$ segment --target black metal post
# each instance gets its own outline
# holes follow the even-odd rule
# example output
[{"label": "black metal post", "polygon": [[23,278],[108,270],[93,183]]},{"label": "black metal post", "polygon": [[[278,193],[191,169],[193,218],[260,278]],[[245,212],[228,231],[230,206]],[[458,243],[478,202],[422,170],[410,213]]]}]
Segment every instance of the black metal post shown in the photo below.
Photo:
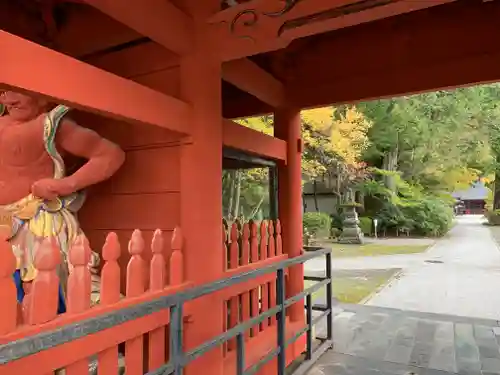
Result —
[{"label": "black metal post", "polygon": [[333,337],[333,306],[332,283],[333,283],[332,276],[332,257],[330,252],[327,252],[325,258],[326,256],[326,277],[331,281],[326,285],[327,289],[326,293],[327,303],[327,308],[329,309],[329,313],[327,317],[327,339],[332,341]]},{"label": "black metal post", "polygon": [[244,336],[242,333],[238,334],[236,339],[237,345],[237,375],[243,375],[245,370],[245,353],[244,340]]},{"label": "black metal post", "polygon": [[277,363],[278,368],[277,375],[285,375],[286,361],[285,325],[286,320],[285,299],[286,301],[285,292],[285,273],[283,268],[277,269],[276,297],[277,295],[277,305],[281,307],[281,308],[277,315],[277,342],[279,350],[278,356]]},{"label": "black metal post", "polygon": [[312,334],[313,329],[312,320],[312,297],[310,293],[306,297],[306,319],[308,331],[307,329],[306,351],[306,360],[310,360],[312,357],[312,343],[313,339]]},{"label": "black metal post", "polygon": [[182,303],[178,303],[170,308],[170,360],[174,365],[174,375],[183,375],[183,366],[182,362],[183,348],[183,307]]}]

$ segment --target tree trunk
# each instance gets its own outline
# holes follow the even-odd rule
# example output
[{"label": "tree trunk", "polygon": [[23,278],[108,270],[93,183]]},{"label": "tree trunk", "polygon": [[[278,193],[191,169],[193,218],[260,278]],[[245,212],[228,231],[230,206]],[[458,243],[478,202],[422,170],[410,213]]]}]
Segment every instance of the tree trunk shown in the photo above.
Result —
[{"label": "tree trunk", "polygon": [[235,193],[234,212],[234,216],[233,214],[234,219],[237,219],[239,214],[240,203],[241,185],[241,171],[239,170],[237,171],[236,172],[236,182]]},{"label": "tree trunk", "polygon": [[236,171],[235,170],[231,170],[229,175],[230,177],[230,184],[229,193],[230,193],[228,205],[227,212],[226,216],[229,221],[232,221],[233,206],[234,202],[235,188],[235,180],[236,174],[235,176]]},{"label": "tree trunk", "polygon": [[316,212],[319,212],[319,207],[317,197],[317,184],[316,180],[313,180],[313,196],[315,207]]},{"label": "tree trunk", "polygon": [[493,205],[493,209],[496,210],[500,209],[500,170],[496,170],[495,174],[494,191]]},{"label": "tree trunk", "polygon": [[263,195],[260,200],[258,204],[253,210],[248,218],[248,220],[253,220],[254,216],[256,215],[260,208],[265,198],[265,196]]},{"label": "tree trunk", "polygon": [[[384,154],[383,165],[383,169],[387,171],[393,172],[397,172],[398,158],[398,147],[396,149]],[[394,192],[396,191],[396,185],[394,176],[384,176],[384,181],[387,188]]]}]

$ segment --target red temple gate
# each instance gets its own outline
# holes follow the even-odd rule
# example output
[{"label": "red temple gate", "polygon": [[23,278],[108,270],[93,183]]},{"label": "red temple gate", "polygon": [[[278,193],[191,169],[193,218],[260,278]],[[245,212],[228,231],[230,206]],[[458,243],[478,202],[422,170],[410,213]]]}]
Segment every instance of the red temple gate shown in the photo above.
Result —
[{"label": "red temple gate", "polygon": [[[1,344],[11,344],[40,332],[56,331],[65,325],[163,297],[175,295],[184,290],[296,258],[302,254],[301,157],[300,108],[356,101],[499,80],[500,53],[496,41],[500,11],[499,2],[409,1],[371,1],[333,0],[274,1],[254,0],[231,6],[218,0],[152,1],[141,6],[101,0],[34,2],[4,2],[0,14],[0,44],[2,48],[0,87],[34,93],[79,110],[73,118],[119,144],[126,151],[127,161],[116,177],[91,189],[80,220],[93,250],[104,248],[103,291],[101,306],[89,309],[86,303],[87,275],[82,265],[88,250],[83,244],[74,251],[70,311],[57,319],[52,310],[44,310],[43,291],[53,289],[54,263],[50,250],[38,265],[41,279],[37,281],[30,312],[21,327],[12,303],[0,316]],[[88,372],[85,361],[71,352],[83,350],[88,356],[97,353],[101,374],[116,373],[118,344],[125,341],[127,374],[137,374],[160,367],[167,347],[165,328],[171,318],[168,308],[80,340],[76,340],[22,359],[4,362],[6,374],[16,373],[29,367],[44,368],[42,375],[65,365],[67,373],[79,374]],[[223,145],[276,161],[278,170],[279,220],[259,229],[246,226],[222,231],[221,173]],[[191,301],[186,316],[185,348],[194,348],[258,313],[273,308],[276,277],[271,274]],[[206,353],[188,366],[188,371],[210,374],[234,373],[237,337],[226,345]],[[261,340],[253,340],[247,355],[250,364],[276,342],[275,319],[271,317],[247,334],[249,340],[258,331]],[[254,115],[274,112],[275,133],[273,138],[243,127],[228,119]],[[0,257],[2,302],[12,297],[11,282],[12,261],[5,252]],[[301,332],[307,317],[300,302],[288,307],[289,333]],[[295,264],[288,271],[286,289],[289,297],[303,291],[302,266]],[[171,250],[158,244],[158,227],[169,238],[176,227],[182,228],[182,250],[177,238]],[[297,358],[306,347],[302,338],[290,346],[287,361]],[[118,256],[118,242],[124,246],[130,240],[129,251]],[[255,294],[265,295],[262,305],[256,302]],[[127,298],[117,302],[120,290]],[[256,240],[262,250],[255,254]],[[144,250],[150,242],[153,251]],[[147,341],[141,334],[149,332]]]}]

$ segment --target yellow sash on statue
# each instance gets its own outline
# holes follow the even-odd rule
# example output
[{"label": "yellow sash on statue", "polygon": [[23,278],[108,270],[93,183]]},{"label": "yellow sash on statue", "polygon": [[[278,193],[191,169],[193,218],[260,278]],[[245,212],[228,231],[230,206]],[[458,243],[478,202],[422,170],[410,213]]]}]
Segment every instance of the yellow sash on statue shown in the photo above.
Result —
[{"label": "yellow sash on statue", "polygon": [[[22,228],[27,229],[30,235],[41,240],[50,237],[54,237],[58,238],[64,230],[68,244],[71,244],[78,234],[79,226],[74,214],[81,204],[78,201],[82,196],[76,193],[64,198],[58,198],[52,201],[45,201],[30,194],[26,197],[12,204],[0,206],[0,229],[7,235],[9,240],[13,240]],[[21,276],[23,281],[32,281],[36,275],[36,270],[31,262],[22,266],[21,258],[17,257],[17,268],[21,270]]]}]

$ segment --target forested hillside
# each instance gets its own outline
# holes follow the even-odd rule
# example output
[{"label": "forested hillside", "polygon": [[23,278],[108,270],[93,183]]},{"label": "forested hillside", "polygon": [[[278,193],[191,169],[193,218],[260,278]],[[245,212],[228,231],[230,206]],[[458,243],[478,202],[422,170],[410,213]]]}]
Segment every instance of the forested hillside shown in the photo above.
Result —
[{"label": "forested hillside", "polygon": [[[446,193],[465,188],[480,178],[489,183],[493,180],[499,164],[500,144],[500,84],[493,84],[447,91],[443,91],[334,107],[306,110],[302,114],[305,151],[303,155],[303,176],[305,182],[321,178],[326,174],[334,175],[338,182],[339,193],[344,196],[352,189],[363,193],[364,215],[381,219],[387,229],[404,226],[422,234],[438,234],[447,231],[451,218],[450,201]],[[272,116],[239,120],[242,124],[272,135]],[[240,171],[240,179],[245,178],[247,187],[262,182],[262,175],[248,175],[248,171]]]}]

